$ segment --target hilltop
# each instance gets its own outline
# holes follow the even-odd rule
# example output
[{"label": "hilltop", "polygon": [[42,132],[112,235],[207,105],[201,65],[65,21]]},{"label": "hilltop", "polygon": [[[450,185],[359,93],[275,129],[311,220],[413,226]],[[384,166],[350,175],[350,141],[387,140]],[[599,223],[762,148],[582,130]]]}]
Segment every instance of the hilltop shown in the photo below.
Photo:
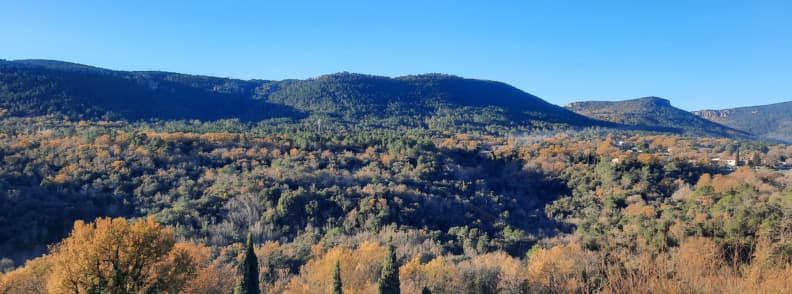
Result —
[{"label": "hilltop", "polygon": [[616,123],[635,126],[658,131],[728,137],[752,137],[748,132],[733,129],[704,119],[684,110],[674,107],[669,100],[657,97],[645,97],[641,98],[619,101],[594,101],[574,102],[565,106],[567,109],[594,119],[604,120]]}]

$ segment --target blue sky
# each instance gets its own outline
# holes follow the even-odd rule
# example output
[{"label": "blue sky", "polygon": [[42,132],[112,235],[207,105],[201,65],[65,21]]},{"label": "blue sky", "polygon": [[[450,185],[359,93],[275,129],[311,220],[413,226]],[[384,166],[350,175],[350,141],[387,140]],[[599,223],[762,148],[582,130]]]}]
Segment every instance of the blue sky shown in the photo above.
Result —
[{"label": "blue sky", "polygon": [[670,99],[674,105],[690,110],[763,104],[792,100],[792,1],[316,1],[221,1],[51,1],[0,1],[0,59],[46,58],[69,61],[122,70],[160,70],[231,77],[270,79],[305,78],[333,72],[346,71],[392,76],[433,72],[503,81],[559,105],[578,100],[617,100],[653,95]]}]

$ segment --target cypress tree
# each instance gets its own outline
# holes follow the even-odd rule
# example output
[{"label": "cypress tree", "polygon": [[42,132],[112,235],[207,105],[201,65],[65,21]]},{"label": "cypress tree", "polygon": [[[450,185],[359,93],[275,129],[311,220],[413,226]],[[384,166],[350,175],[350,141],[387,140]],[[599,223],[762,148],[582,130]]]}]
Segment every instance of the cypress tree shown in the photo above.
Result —
[{"label": "cypress tree", "polygon": [[335,266],[333,273],[333,286],[332,293],[335,294],[342,294],[343,292],[342,287],[342,283],[340,269],[340,261],[337,260]]},{"label": "cypress tree", "polygon": [[260,294],[260,290],[258,282],[259,274],[259,269],[257,256],[255,254],[253,246],[251,233],[248,233],[246,248],[244,254],[243,259],[239,267],[239,272],[241,275],[241,279],[234,290],[234,294]]},{"label": "cypress tree", "polygon": [[388,247],[380,277],[378,281],[378,294],[400,294],[400,288],[399,271],[393,245],[392,246],[392,238],[389,242]]}]

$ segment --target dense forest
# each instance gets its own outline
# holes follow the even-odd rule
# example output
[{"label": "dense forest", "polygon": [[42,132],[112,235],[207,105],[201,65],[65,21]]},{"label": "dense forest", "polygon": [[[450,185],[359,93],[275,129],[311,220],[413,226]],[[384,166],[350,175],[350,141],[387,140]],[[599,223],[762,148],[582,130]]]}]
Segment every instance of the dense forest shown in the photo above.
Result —
[{"label": "dense forest", "polygon": [[[3,192],[0,232],[6,275],[2,278],[3,292],[16,293],[32,287],[44,293],[57,277],[62,237],[79,235],[72,222],[109,216],[161,223],[175,248],[189,248],[196,267],[177,290],[160,292],[180,292],[208,279],[222,280],[230,288],[248,231],[260,263],[259,285],[268,292],[311,293],[329,291],[332,267],[338,260],[345,292],[374,292],[387,245],[393,244],[403,292],[457,293],[467,292],[617,291],[623,287],[676,287],[682,291],[772,289],[789,286],[792,224],[792,173],[772,167],[789,161],[792,147],[777,144],[602,129],[515,132],[507,135],[485,132],[337,124],[327,121],[320,133],[311,121],[267,120],[256,123],[225,120],[211,122],[173,121],[155,123],[112,121],[54,121],[50,118],[7,118],[3,120],[1,185]],[[730,168],[712,160],[742,157],[743,166]],[[677,263],[695,257],[701,263]],[[736,285],[734,289],[717,288],[721,285]]]},{"label": "dense forest", "polygon": [[[117,72],[70,64],[31,61],[1,64],[0,173],[0,293],[396,293],[533,293],[586,292],[782,293],[792,291],[792,146],[772,142],[636,129],[586,118],[500,83],[434,75],[387,78],[344,73],[300,81],[241,81],[151,72]],[[124,85],[140,90],[122,99],[107,98]],[[97,78],[106,90],[75,84]],[[125,100],[137,97],[160,108]]]}]

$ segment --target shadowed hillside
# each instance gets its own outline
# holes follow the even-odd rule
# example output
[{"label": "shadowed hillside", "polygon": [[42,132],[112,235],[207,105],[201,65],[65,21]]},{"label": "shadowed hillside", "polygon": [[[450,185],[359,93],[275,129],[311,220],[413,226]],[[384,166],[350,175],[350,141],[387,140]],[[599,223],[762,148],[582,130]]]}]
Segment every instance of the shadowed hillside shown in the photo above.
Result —
[{"label": "shadowed hillside", "polygon": [[256,85],[252,82],[159,72],[129,72],[113,71],[64,62],[31,60],[27,61],[0,62],[0,106],[8,115],[21,116],[58,114],[75,119],[120,118],[133,120],[142,119],[193,119],[212,120],[226,118],[239,118],[243,120],[257,120],[289,111],[280,106],[269,105],[248,99]]}]

